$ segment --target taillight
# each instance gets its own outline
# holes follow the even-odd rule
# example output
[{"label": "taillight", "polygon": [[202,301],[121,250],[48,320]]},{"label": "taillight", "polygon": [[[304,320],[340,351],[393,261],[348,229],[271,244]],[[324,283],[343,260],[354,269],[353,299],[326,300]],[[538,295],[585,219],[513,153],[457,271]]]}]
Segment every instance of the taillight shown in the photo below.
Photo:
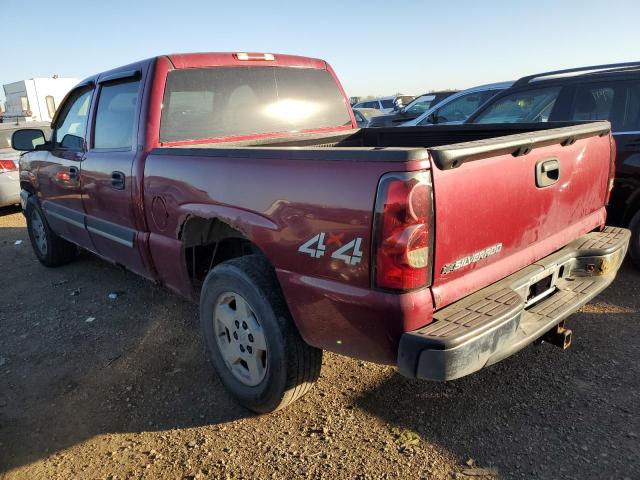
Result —
[{"label": "taillight", "polygon": [[376,201],[374,224],[374,243],[373,282],[375,287],[398,290],[412,290],[430,285],[433,249],[433,208],[432,185],[429,171],[393,173],[385,174],[379,183]]},{"label": "taillight", "polygon": [[11,160],[0,160],[0,172],[16,171],[18,168],[15,162]]}]

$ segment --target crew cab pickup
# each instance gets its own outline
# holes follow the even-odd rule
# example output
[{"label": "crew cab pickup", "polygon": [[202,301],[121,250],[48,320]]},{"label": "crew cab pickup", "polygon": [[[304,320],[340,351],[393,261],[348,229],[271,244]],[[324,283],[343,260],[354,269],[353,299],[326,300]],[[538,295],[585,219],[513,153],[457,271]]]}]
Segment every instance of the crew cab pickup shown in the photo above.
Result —
[{"label": "crew cab pickup", "polygon": [[24,152],[20,161],[21,197],[34,253],[45,266],[59,266],[75,258],[79,246],[199,302],[201,325],[209,357],[225,386],[247,407],[261,413],[278,409],[303,395],[319,376],[322,349],[396,366],[403,375],[430,380],[453,380],[492,364],[540,338],[567,347],[572,337],[562,321],[605,288],[614,278],[628,247],[629,231],[605,226],[605,207],[611,188],[613,146],[609,122],[439,126],[396,129],[358,129],[346,96],[330,66],[322,60],[283,55],[247,53],[204,53],[160,56],[92,76],[72,90],[57,113],[49,140],[39,130],[23,129],[13,135],[13,147]]}]

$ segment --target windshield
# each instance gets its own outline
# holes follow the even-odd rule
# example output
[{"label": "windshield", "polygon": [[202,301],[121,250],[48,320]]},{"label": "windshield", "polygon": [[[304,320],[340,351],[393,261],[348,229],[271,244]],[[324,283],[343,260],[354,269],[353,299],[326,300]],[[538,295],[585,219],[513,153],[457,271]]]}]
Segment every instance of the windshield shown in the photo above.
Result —
[{"label": "windshield", "polygon": [[473,122],[482,124],[495,123],[528,123],[547,122],[560,91],[560,87],[549,87],[513,93],[499,99],[492,104],[477,117]]},{"label": "windshield", "polygon": [[439,108],[436,107],[435,115],[430,115],[420,121],[417,125],[423,125],[431,123],[462,122],[468,118],[476,109],[492,96],[496,94],[499,90],[485,90],[487,91],[472,92],[462,95]]},{"label": "windshield", "polygon": [[161,120],[160,137],[161,142],[281,132],[290,132],[342,126],[352,124],[346,102],[332,76],[326,70],[282,67],[225,67],[174,70],[168,73]]},{"label": "windshield", "polygon": [[419,97],[410,103],[405,110],[405,113],[416,115],[420,115],[429,109],[435,97],[434,95],[424,95]]}]

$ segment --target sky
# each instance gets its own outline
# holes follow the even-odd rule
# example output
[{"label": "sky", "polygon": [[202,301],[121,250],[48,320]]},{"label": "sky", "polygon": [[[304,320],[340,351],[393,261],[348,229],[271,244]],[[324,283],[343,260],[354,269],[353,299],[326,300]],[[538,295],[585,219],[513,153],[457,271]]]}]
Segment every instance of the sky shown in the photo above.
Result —
[{"label": "sky", "polygon": [[640,56],[640,0],[581,1],[457,0],[438,1],[398,0],[338,1],[306,2],[302,1],[128,0],[0,0],[0,20],[3,40],[0,45],[0,84],[36,77],[69,76],[81,78],[144,58],[166,53],[204,51],[246,51],[295,54],[322,58],[331,63],[349,96],[412,94],[443,88],[465,88],[486,83],[515,79],[523,75],[563,68],[638,60]]}]

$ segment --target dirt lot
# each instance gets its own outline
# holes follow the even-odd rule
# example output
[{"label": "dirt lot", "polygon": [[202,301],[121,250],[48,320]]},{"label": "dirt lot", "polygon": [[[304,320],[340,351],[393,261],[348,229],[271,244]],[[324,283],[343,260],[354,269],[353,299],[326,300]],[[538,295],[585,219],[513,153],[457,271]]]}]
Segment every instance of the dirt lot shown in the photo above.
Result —
[{"label": "dirt lot", "polygon": [[[574,331],[574,345],[567,353],[546,344],[527,348],[516,356],[470,377],[446,385],[406,380],[391,368],[325,354],[321,381],[307,397],[280,413],[258,417],[235,405],[223,389],[205,358],[199,331],[196,306],[88,254],[69,265],[52,271],[38,264],[31,250],[23,218],[17,209],[0,210],[0,479],[137,478],[290,478],[297,476],[317,478],[617,478],[640,479],[640,273],[625,265],[615,284],[568,322]],[[116,300],[107,296],[118,291]]]}]

